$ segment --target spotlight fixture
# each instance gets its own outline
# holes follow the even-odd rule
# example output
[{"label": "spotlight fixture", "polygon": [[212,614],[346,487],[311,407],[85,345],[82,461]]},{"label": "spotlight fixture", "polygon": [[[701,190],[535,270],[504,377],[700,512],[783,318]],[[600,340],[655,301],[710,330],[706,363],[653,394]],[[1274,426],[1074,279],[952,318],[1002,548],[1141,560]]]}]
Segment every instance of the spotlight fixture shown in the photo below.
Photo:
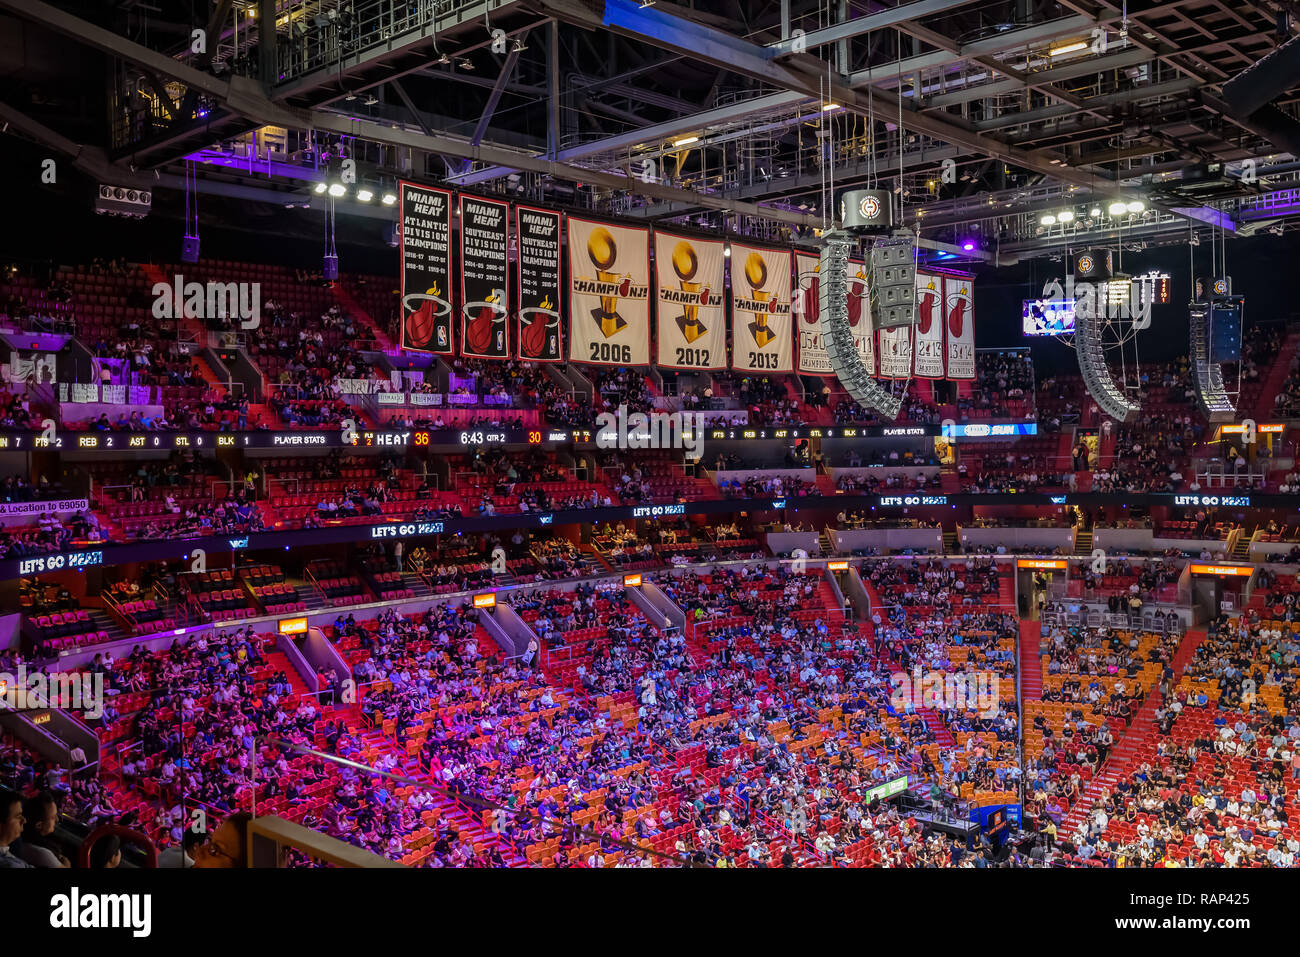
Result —
[{"label": "spotlight fixture", "polygon": [[1109,212],[1111,216],[1120,216],[1125,214],[1128,208],[1126,203],[1116,201],[1109,206]]},{"label": "spotlight fixture", "polygon": [[513,52],[523,52],[528,49],[521,38],[517,37],[513,41]]},{"label": "spotlight fixture", "polygon": [[329,185],[328,188],[328,194],[332,197],[343,197],[346,193],[346,189],[344,185],[336,182]]},{"label": "spotlight fixture", "polygon": [[698,135],[689,135],[673,141],[673,147],[682,147],[699,142],[700,138]]},{"label": "spotlight fixture", "polygon": [[1144,211],[1146,207],[1143,201],[1138,200],[1128,203],[1126,207],[1127,212],[1136,214]]},{"label": "spotlight fixture", "polygon": [[1053,214],[1048,213],[1042,216],[1039,222],[1044,226],[1051,226],[1057,223],[1057,217]]},{"label": "spotlight fixture", "polygon": [[441,53],[439,57],[433,62],[438,65],[446,65],[451,63],[450,57],[445,53]]},{"label": "spotlight fixture", "polygon": [[363,186],[357,190],[356,198],[361,202],[367,203],[371,201],[374,195],[371,189]]},{"label": "spotlight fixture", "polygon": [[316,183],[313,191],[318,195],[324,194],[329,186],[323,181]]},{"label": "spotlight fixture", "polygon": [[367,106],[371,106],[375,105],[379,102],[377,98],[373,95],[367,95],[363,103]]},{"label": "spotlight fixture", "polygon": [[975,243],[967,241],[962,246],[963,251],[970,252],[975,250]]},{"label": "spotlight fixture", "polygon": [[397,198],[394,192],[387,190],[381,195],[381,202],[383,205],[390,206],[396,203]]},{"label": "spotlight fixture", "polygon": [[1092,207],[1089,213],[1090,217],[1095,218],[1093,219],[1101,217],[1102,211],[1100,207]]},{"label": "spotlight fixture", "polygon": [[1057,221],[1063,223],[1068,223],[1074,219],[1074,213],[1070,210],[1064,210],[1057,214]]},{"label": "spotlight fixture", "polygon": [[474,64],[467,58],[462,57],[457,61],[457,65],[461,70],[472,71],[475,69]]}]

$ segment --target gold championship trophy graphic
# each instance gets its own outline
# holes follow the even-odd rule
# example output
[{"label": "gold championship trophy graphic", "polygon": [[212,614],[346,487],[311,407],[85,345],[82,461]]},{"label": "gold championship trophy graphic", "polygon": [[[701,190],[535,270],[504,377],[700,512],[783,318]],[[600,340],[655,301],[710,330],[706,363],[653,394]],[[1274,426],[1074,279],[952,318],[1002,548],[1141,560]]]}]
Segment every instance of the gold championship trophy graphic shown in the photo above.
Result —
[{"label": "gold championship trophy graphic", "polygon": [[[751,252],[747,257],[744,269],[745,277],[751,288],[751,298],[757,303],[767,303],[771,294],[761,289],[765,284],[768,276],[765,260],[756,252]],[[768,311],[754,311],[755,321],[749,324],[748,328],[756,344],[762,349],[776,338],[776,334],[768,325]]]},{"label": "gold championship trophy graphic", "polygon": [[[681,291],[685,293],[699,293],[702,283],[692,281],[698,270],[698,260],[696,252],[689,243],[682,241],[675,245],[671,258],[672,266],[678,278]],[[686,341],[691,344],[707,333],[707,329],[699,320],[700,305],[682,303],[683,314],[675,319]]]},{"label": "gold championship trophy graphic", "polygon": [[[598,227],[592,231],[587,242],[587,255],[597,270],[597,280],[602,283],[614,283],[620,280],[619,274],[608,271],[617,260],[617,249],[612,235],[606,228]],[[601,308],[592,310],[592,317],[597,321],[604,336],[608,339],[626,326],[627,322],[618,313],[618,296],[601,295]],[[630,276],[624,276],[619,292],[624,296],[630,289]]]}]

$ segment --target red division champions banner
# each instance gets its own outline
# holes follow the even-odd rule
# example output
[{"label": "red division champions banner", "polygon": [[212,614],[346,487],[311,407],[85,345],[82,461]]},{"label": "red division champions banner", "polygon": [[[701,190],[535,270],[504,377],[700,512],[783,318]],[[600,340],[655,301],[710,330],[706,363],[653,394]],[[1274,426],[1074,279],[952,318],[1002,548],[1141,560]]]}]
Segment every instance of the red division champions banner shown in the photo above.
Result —
[{"label": "red division champions banner", "polygon": [[463,195],[459,196],[460,210],[461,328],[461,355],[494,359],[509,358],[508,328],[507,257],[508,203]]},{"label": "red division champions banner", "polygon": [[944,277],[918,270],[916,274],[916,304],[917,318],[914,349],[914,373],[918,378],[941,379],[945,377],[944,294]]},{"label": "red division champions banner", "polygon": [[754,247],[732,243],[731,270],[732,305],[732,368],[740,371],[794,373],[793,336],[791,325],[791,256],[789,251]]},{"label": "red division champions banner", "polygon": [[975,347],[973,329],[973,285],[970,278],[949,276],[945,280],[945,303],[947,350],[947,378],[957,380],[970,380],[975,378]]},{"label": "red division champions banner", "polygon": [[449,191],[402,182],[399,187],[402,329],[402,348],[411,351],[452,354],[452,275],[450,257],[451,195]]},{"label": "red division champions banner", "polygon": [[676,235],[656,229],[655,240],[657,363],[659,368],[726,370],[726,343],[723,272],[725,259],[723,242]]},{"label": "red division champions banner", "polygon": [[562,279],[560,268],[561,236],[561,213],[524,206],[516,206],[515,217],[518,247],[517,294],[517,343],[519,359],[541,362],[563,362],[560,296]]},{"label": "red division champions banner", "polygon": [[568,251],[570,326],[570,361],[582,363],[619,366],[643,366],[649,364],[649,232],[647,228],[627,227],[570,217],[568,221]]}]

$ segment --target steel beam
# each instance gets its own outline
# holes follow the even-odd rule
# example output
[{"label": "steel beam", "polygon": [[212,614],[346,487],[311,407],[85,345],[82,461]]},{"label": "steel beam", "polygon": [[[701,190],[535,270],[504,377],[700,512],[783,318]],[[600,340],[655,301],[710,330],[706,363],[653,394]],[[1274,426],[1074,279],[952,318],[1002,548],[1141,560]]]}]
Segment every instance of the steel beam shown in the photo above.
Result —
[{"label": "steel beam", "polygon": [[[766,45],[777,56],[784,56],[795,52],[796,43],[804,50],[849,40],[876,30],[905,24],[909,21],[947,12],[972,3],[977,0],[916,0],[892,8],[875,12],[820,29],[809,31],[797,39],[789,36],[789,30],[783,26],[783,39]],[[788,15],[784,22],[788,24]]]},{"label": "steel beam", "polygon": [[[512,76],[519,58],[519,47],[512,45],[501,68],[498,78],[493,86],[471,139],[472,144],[476,145],[480,143],[491,119],[494,114],[506,86]],[[518,40],[521,44],[526,38],[526,33]]]}]

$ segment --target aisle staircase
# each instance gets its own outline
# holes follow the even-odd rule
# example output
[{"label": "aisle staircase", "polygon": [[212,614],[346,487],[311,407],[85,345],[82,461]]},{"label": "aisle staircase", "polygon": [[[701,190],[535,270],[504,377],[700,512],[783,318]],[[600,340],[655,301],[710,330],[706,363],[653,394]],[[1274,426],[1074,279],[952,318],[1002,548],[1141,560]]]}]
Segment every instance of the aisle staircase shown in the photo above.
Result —
[{"label": "aisle staircase", "polygon": [[1022,700],[1026,702],[1042,700],[1042,668],[1040,656],[1042,630],[1040,621],[1020,621],[1020,632],[1019,664]]},{"label": "aisle staircase", "polygon": [[[1147,698],[1127,729],[1118,735],[1113,749],[1096,776],[1085,788],[1080,798],[1070,810],[1060,829],[1062,836],[1072,835],[1079,825],[1087,819],[1102,793],[1111,791],[1117,782],[1136,767],[1153,734],[1158,733],[1154,715],[1161,701],[1158,691],[1153,691]],[[1206,638],[1206,629],[1190,629],[1183,637],[1172,661],[1173,681],[1175,686],[1200,644]]]},{"label": "aisle staircase", "polygon": [[369,331],[382,351],[391,354],[396,351],[396,346],[388,335],[361,304],[356,299],[341,281],[330,284],[331,293],[341,309]]},{"label": "aisle staircase", "polygon": [[1093,549],[1093,530],[1076,529],[1075,534],[1075,545],[1074,554],[1077,556],[1091,556]]}]

